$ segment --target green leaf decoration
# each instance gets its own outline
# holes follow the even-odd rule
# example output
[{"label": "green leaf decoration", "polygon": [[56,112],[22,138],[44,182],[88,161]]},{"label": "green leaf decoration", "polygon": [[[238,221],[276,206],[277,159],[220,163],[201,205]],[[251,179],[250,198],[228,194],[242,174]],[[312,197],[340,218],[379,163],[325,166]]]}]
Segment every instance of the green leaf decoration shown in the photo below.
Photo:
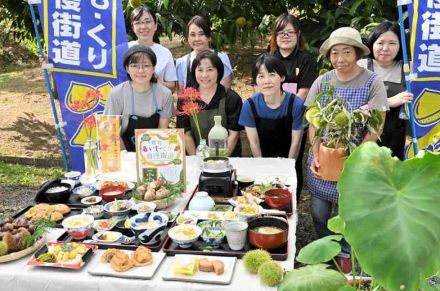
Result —
[{"label": "green leaf decoration", "polygon": [[151,139],[150,135],[146,134],[145,134],[141,137],[141,141],[149,141]]},{"label": "green leaf decoration", "polygon": [[375,143],[369,142],[358,147],[345,162],[342,174],[338,184],[339,196],[339,215],[345,222],[344,236],[355,250],[362,268],[373,277],[375,281],[388,290],[416,290],[423,282],[422,278],[426,278],[438,271],[440,264],[440,193],[439,189],[440,181],[440,156],[427,152],[422,152],[417,157],[403,162],[391,157],[389,148],[381,148]]},{"label": "green leaf decoration", "polygon": [[340,233],[343,234],[344,232],[345,227],[345,223],[341,218],[340,216],[336,216],[332,218],[327,222],[328,229],[336,233]]},{"label": "green leaf decoration", "polygon": [[320,264],[316,265],[307,266],[294,270],[290,272],[286,273],[283,280],[279,286],[278,291],[314,291],[318,290],[335,291],[339,290],[343,286],[348,283],[346,277],[337,271],[330,269],[326,269],[329,267],[327,265]]},{"label": "green leaf decoration", "polygon": [[296,260],[305,264],[314,264],[323,263],[329,261],[341,252],[341,247],[338,241],[342,240],[342,235],[330,235],[314,241],[310,243],[306,246],[301,249]]},{"label": "green leaf decoration", "polygon": [[180,159],[175,159],[171,162],[176,165],[182,164],[182,160]]}]

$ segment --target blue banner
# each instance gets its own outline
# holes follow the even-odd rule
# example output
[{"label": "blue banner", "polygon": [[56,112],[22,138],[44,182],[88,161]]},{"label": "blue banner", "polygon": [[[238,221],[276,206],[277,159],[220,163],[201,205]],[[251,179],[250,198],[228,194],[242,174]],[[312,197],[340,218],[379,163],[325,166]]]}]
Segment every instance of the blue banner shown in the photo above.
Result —
[{"label": "blue banner", "polygon": [[[408,5],[410,29],[411,33],[410,46],[412,61],[411,86],[414,97],[414,108],[415,126],[419,149],[427,149],[433,151],[440,151],[440,0],[414,0],[412,4]],[[407,156],[411,158],[414,154],[412,145],[407,148]]]},{"label": "blue banner", "polygon": [[123,55],[127,49],[127,42],[125,24],[122,6],[122,0],[93,0],[89,1],[73,0],[44,0],[39,6],[40,17],[42,22],[49,63],[53,64],[52,72],[60,103],[62,119],[66,124],[64,129],[69,148],[71,162],[73,170],[84,171],[83,151],[82,147],[88,137],[96,141],[96,130],[94,120],[94,113],[102,112],[110,90],[127,78],[122,62]]}]

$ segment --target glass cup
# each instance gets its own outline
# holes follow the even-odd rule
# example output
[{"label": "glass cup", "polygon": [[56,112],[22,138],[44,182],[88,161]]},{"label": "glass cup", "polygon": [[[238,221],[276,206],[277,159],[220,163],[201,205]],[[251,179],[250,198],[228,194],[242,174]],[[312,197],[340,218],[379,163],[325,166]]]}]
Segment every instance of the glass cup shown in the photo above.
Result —
[{"label": "glass cup", "polygon": [[243,249],[246,241],[247,235],[248,224],[246,222],[238,221],[233,221],[235,222],[230,222],[225,225],[224,227],[228,244],[231,250],[235,250],[237,251]]}]

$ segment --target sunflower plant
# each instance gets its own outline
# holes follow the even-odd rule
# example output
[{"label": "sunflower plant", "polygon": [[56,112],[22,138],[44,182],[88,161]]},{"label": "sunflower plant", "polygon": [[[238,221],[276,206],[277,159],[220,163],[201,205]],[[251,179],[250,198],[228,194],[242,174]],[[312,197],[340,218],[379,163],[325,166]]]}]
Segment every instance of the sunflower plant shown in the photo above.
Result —
[{"label": "sunflower plant", "polygon": [[312,144],[313,144],[320,138],[325,146],[331,148],[343,148],[349,153],[353,151],[356,146],[354,141],[360,137],[359,129],[365,126],[370,134],[378,134],[383,121],[382,117],[379,111],[375,109],[357,109],[352,111],[348,110],[344,100],[340,95],[333,98],[329,98],[321,105],[320,100],[325,96],[335,96],[335,87],[328,83],[330,89],[320,93],[316,98],[315,102],[308,109],[305,116],[308,122],[315,127],[316,131]]}]

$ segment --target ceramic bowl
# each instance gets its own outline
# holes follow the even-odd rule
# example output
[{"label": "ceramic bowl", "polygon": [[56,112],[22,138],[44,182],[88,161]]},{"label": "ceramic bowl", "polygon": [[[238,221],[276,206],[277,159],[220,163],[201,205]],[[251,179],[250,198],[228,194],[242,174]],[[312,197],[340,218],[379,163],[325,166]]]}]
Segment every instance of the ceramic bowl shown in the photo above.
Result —
[{"label": "ceramic bowl", "polygon": [[280,210],[284,209],[289,205],[287,204],[291,203],[292,195],[288,190],[284,189],[271,189],[267,191],[266,191],[264,195],[266,204],[270,206],[271,208]]},{"label": "ceramic bowl", "polygon": [[176,222],[178,225],[183,224],[197,224],[198,218],[193,215],[187,214],[181,214],[176,218]]},{"label": "ceramic bowl", "polygon": [[272,249],[277,248],[287,243],[288,239],[288,223],[284,218],[267,216],[263,217],[257,218],[249,222],[249,227],[248,236],[250,244],[257,248],[268,249]]},{"label": "ceramic bowl", "polygon": [[263,208],[259,205],[255,203],[250,203],[248,204],[239,204],[236,208],[235,206],[234,211],[238,216],[239,220],[247,222],[248,221],[258,216],[260,216],[263,211]]},{"label": "ceramic bowl", "polygon": [[104,206],[104,210],[108,215],[113,216],[126,216],[130,211],[134,204],[132,201],[126,200],[117,200],[115,201],[106,203]]},{"label": "ceramic bowl", "polygon": [[81,199],[81,203],[88,205],[91,205],[100,203],[102,201],[102,197],[98,196],[88,196],[90,197],[86,197]]},{"label": "ceramic bowl", "polygon": [[224,240],[225,235],[225,231],[223,228],[219,227],[208,227],[204,228],[202,233],[201,236],[204,242],[208,245],[217,249]]},{"label": "ceramic bowl", "polygon": [[223,220],[205,220],[198,223],[197,224],[202,230],[206,228],[216,227],[223,228],[225,224],[225,221]]},{"label": "ceramic bowl", "polygon": [[156,212],[150,213],[143,213],[133,216],[129,221],[130,228],[135,234],[139,239],[142,244],[150,244],[156,242],[160,237],[162,233],[165,229],[167,225],[168,221],[168,217],[164,214]]},{"label": "ceramic bowl", "polygon": [[135,204],[133,207],[133,209],[137,211],[138,214],[145,213],[149,213],[154,212],[155,208],[156,208],[156,204],[152,202],[140,202],[142,203]]},{"label": "ceramic bowl", "polygon": [[126,187],[120,186],[107,186],[109,187],[104,187],[99,190],[99,194],[102,198],[103,200],[108,202],[116,200],[121,198],[124,196],[127,189]]},{"label": "ceramic bowl", "polygon": [[57,183],[53,183],[45,190],[44,194],[46,198],[49,202],[56,203],[61,203],[65,202],[69,199],[71,192],[71,185],[67,183],[55,182]]},{"label": "ceramic bowl", "polygon": [[202,232],[202,229],[196,225],[188,224],[182,224],[174,227],[169,230],[168,234],[173,241],[175,243],[181,248],[189,248],[200,236]]},{"label": "ceramic bowl", "polygon": [[81,185],[86,186],[95,186],[97,181],[96,180],[95,178],[82,175],[79,180],[79,183],[80,181]]},{"label": "ceramic bowl", "polygon": [[73,189],[72,192],[77,195],[81,198],[87,197],[93,195],[96,190],[97,189],[93,186],[78,186]]},{"label": "ceramic bowl", "polygon": [[243,189],[250,186],[254,184],[255,181],[252,178],[244,176],[237,176],[237,180],[236,178],[239,188],[239,189]]},{"label": "ceramic bowl", "polygon": [[90,206],[83,210],[83,214],[90,215],[94,217],[94,219],[98,219],[102,217],[104,214],[104,206],[100,205],[92,205],[94,206]]},{"label": "ceramic bowl", "polygon": [[76,215],[65,218],[62,223],[63,228],[67,231],[70,236],[76,240],[81,240],[87,237],[91,230],[94,222],[94,220],[93,216],[89,215],[82,214],[80,215]]},{"label": "ceramic bowl", "polygon": [[79,183],[80,175],[81,177],[81,172],[77,171],[69,171],[71,172],[66,172],[64,175],[65,179],[75,181],[75,184],[77,184]]},{"label": "ceramic bowl", "polygon": [[110,231],[102,231],[97,233],[92,236],[92,239],[98,242],[109,243],[115,242],[121,239],[122,235],[120,232]]}]

